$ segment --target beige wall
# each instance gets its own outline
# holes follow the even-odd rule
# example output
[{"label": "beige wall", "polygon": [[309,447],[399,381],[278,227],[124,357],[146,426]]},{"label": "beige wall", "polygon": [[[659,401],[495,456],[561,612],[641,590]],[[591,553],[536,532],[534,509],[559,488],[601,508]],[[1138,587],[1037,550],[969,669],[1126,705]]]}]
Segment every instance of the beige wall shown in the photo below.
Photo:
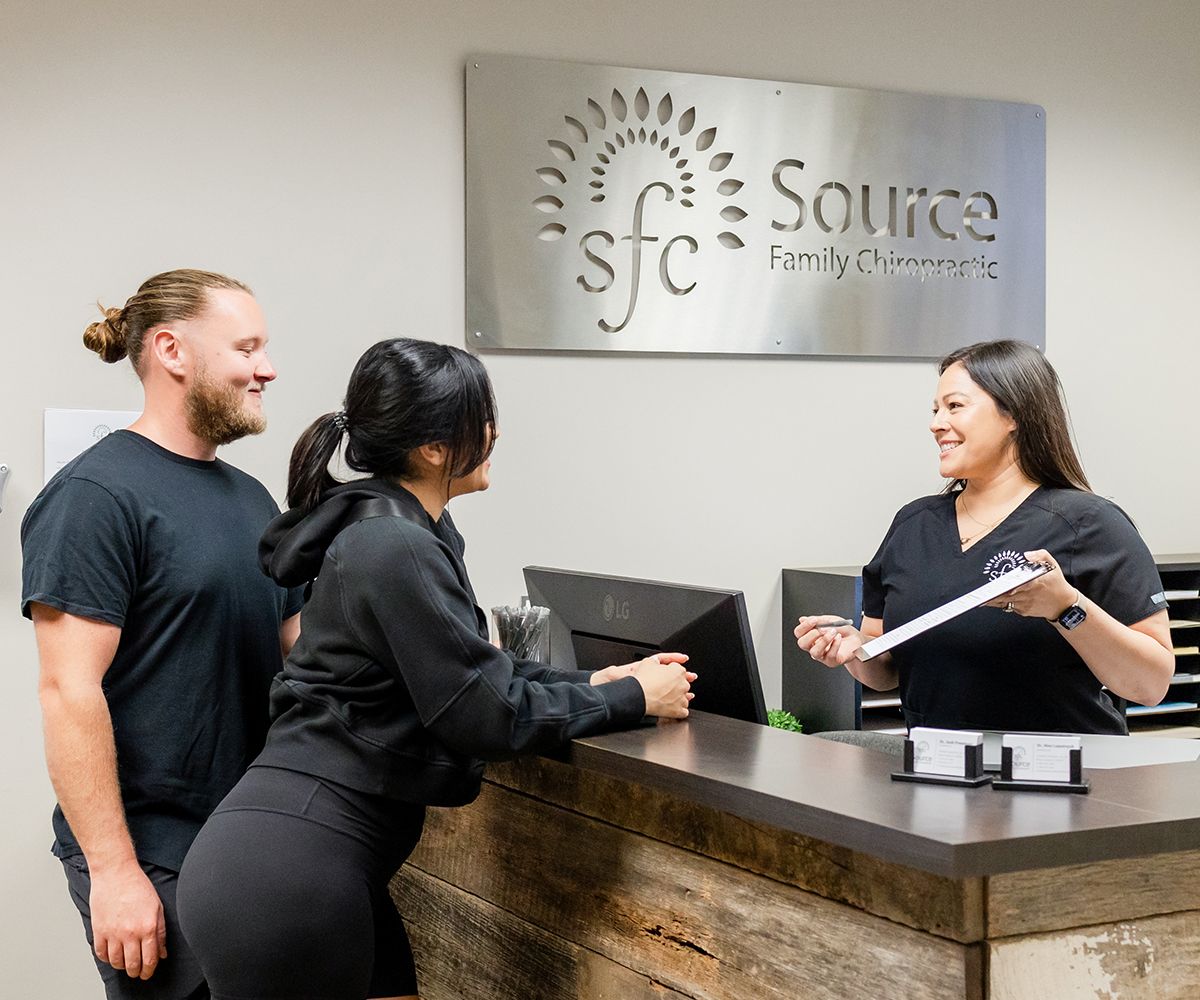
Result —
[{"label": "beige wall", "polygon": [[[1194,406],[1197,363],[1195,206],[1200,195],[1200,6],[1190,2],[822,3],[788,0],[733,3],[313,2],[205,3],[7,0],[0,10],[0,299],[6,306],[0,390],[0,460],[14,467],[0,530],[0,648],[11,685],[0,709],[0,772],[6,817],[0,857],[0,939],[5,995],[35,1000],[99,995],[56,864],[47,853],[51,796],[41,761],[32,630],[19,616],[19,518],[41,485],[41,410],[51,406],[137,408],[140,397],[128,367],[105,369],[78,344],[96,298],[118,303],[149,273],[180,265],[232,272],[255,285],[269,318],[280,379],[266,398],[273,425],[264,437],[228,448],[228,456],[281,493],[289,445],[313,414],[336,406],[353,360],[374,339],[402,333],[461,343],[463,322],[462,63],[471,51],[514,53],[611,64],[1032,102],[1047,108],[1047,352],[1066,382],[1086,466],[1099,490],[1126,505],[1157,552],[1198,549]],[[477,589],[485,604],[510,600],[521,592],[521,565],[539,563],[745,589],[769,701],[778,701],[780,567],[864,561],[900,504],[939,485],[925,427],[933,379],[926,363],[495,356],[487,358],[501,403],[504,433],[489,494],[456,504]]]}]

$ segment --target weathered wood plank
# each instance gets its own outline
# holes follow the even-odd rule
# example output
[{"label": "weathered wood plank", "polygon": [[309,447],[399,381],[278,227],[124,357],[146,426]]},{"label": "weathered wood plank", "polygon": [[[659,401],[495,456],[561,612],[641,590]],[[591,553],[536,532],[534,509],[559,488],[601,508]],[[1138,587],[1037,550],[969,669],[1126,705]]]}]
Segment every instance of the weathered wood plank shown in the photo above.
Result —
[{"label": "weathered wood plank", "polygon": [[1193,1000],[1200,995],[1200,912],[1190,912],[1038,935],[1002,939],[989,945],[989,1000],[1030,1000],[1037,997],[1052,1000]]},{"label": "weathered wood plank", "polygon": [[685,995],[521,920],[500,909],[405,864],[390,887],[404,920],[413,946],[423,1000],[653,1000],[687,1000]]},{"label": "weathered wood plank", "polygon": [[731,864],[906,925],[964,942],[981,941],[984,936],[983,879],[954,880],[884,861],[808,837],[756,824],[645,786],[589,772],[546,758],[526,758],[488,767],[487,778],[491,782]]},{"label": "weathered wood plank", "polygon": [[815,1000],[892,996],[915,1000],[982,996],[981,950],[917,931],[733,866],[488,784],[476,804],[462,809],[430,811],[424,838],[409,863],[553,934],[579,944],[689,996],[711,1000],[791,1000],[799,995]]},{"label": "weathered wood plank", "polygon": [[993,938],[1129,920],[1155,914],[1200,910],[1200,850],[992,876],[987,882],[986,935]]}]

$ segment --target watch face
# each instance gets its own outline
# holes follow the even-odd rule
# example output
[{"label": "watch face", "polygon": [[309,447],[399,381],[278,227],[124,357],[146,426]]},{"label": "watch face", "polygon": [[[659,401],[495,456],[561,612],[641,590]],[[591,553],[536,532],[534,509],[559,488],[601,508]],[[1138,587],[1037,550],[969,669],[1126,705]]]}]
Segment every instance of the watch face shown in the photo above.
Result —
[{"label": "watch face", "polygon": [[1075,628],[1085,620],[1087,616],[1085,611],[1080,607],[1076,605],[1069,608],[1059,617],[1058,622],[1065,630],[1071,630]]}]

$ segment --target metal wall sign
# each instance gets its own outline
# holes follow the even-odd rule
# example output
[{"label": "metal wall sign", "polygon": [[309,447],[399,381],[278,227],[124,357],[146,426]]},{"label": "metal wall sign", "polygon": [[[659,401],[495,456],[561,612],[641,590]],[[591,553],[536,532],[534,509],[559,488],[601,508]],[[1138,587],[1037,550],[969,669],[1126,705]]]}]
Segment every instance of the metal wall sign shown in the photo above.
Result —
[{"label": "metal wall sign", "polygon": [[466,342],[474,348],[736,354],[933,357],[970,342],[1011,336],[1044,347],[1045,118],[1042,109],[1031,105],[607,67],[502,56],[478,56],[466,67]]}]

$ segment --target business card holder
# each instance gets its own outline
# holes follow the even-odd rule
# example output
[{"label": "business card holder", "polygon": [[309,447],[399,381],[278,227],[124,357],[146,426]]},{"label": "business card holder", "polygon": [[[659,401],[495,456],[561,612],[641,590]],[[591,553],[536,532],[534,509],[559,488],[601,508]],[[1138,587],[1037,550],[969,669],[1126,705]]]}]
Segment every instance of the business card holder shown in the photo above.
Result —
[{"label": "business card holder", "polygon": [[945,775],[914,771],[915,748],[912,740],[906,738],[904,742],[903,770],[891,773],[891,780],[898,781],[962,787],[978,787],[993,781],[992,776],[983,772],[983,748],[981,744],[963,747],[964,754],[963,775]]},{"label": "business card holder", "polygon": [[992,780],[992,787],[997,790],[1008,791],[1032,791],[1083,794],[1088,794],[1090,790],[1090,782],[1082,777],[1082,749],[1073,749],[1069,751],[1069,781],[1045,781],[1013,778],[1013,747],[1002,747],[1001,776]]}]

